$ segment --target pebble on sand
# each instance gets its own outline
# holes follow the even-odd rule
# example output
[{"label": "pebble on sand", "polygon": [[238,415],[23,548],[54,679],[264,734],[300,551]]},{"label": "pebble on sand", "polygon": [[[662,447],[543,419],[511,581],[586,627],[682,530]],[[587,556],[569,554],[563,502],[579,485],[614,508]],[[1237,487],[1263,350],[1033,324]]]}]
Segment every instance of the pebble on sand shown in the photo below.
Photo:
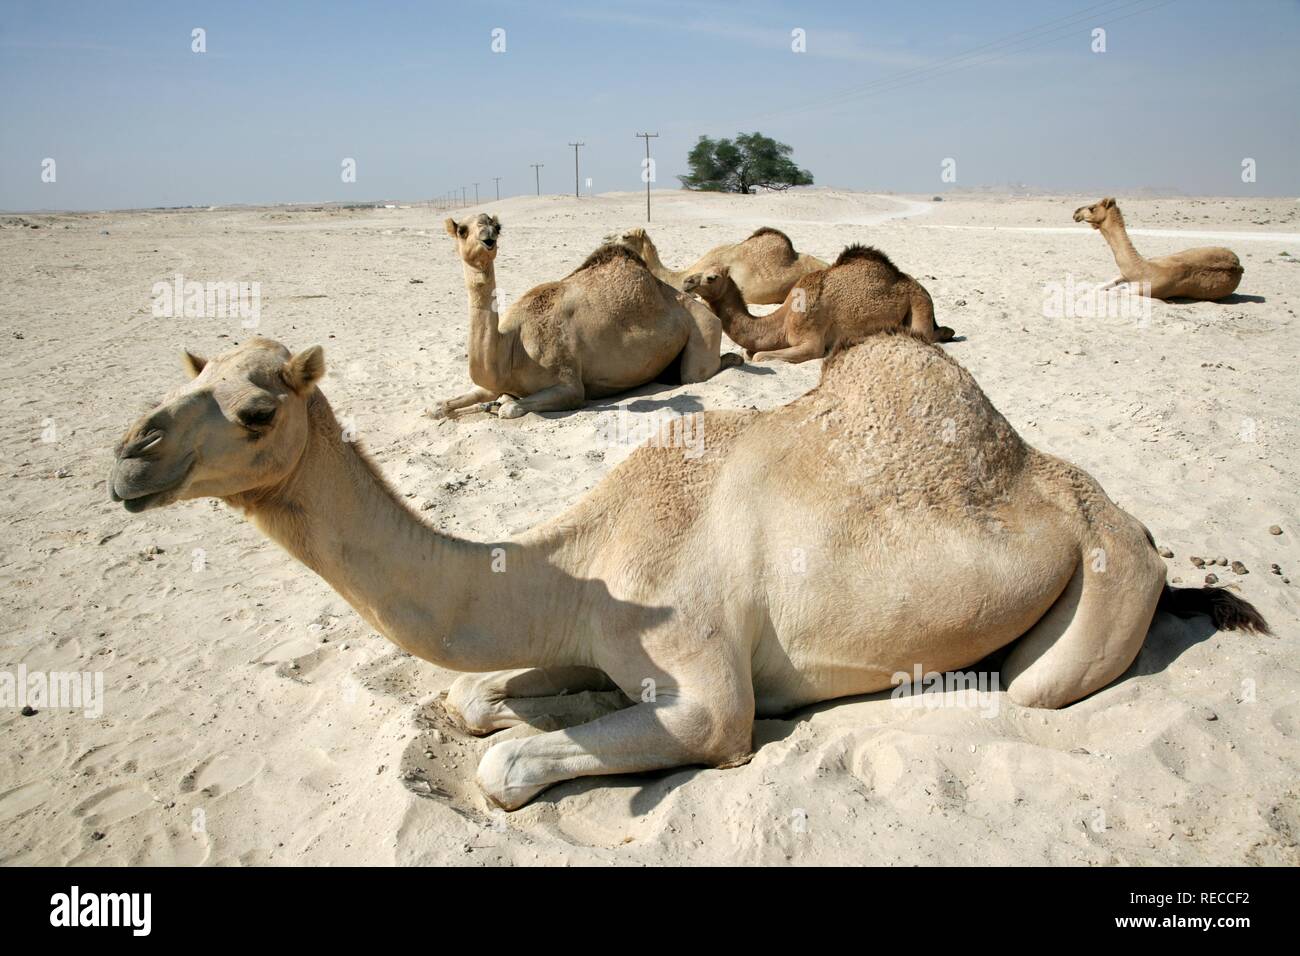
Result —
[{"label": "pebble on sand", "polygon": [[1233,561],[1231,564],[1231,570],[1235,573],[1240,575],[1249,573],[1248,570],[1242,562],[1238,561]]},{"label": "pebble on sand", "polygon": [[1197,556],[1191,556],[1189,559],[1194,566],[1198,568],[1204,567],[1206,562],[1201,557]]},{"label": "pebble on sand", "polygon": [[1174,553],[1168,547],[1162,547],[1158,549],[1159,555],[1163,558],[1174,558]]},{"label": "pebble on sand", "polygon": [[1217,583],[1218,579],[1216,575],[1212,573],[1206,575],[1204,579],[1204,583],[1208,585],[1212,585]]},{"label": "pebble on sand", "polygon": [[1273,525],[1268,529],[1270,534],[1275,536],[1282,534],[1282,529],[1277,525]]}]

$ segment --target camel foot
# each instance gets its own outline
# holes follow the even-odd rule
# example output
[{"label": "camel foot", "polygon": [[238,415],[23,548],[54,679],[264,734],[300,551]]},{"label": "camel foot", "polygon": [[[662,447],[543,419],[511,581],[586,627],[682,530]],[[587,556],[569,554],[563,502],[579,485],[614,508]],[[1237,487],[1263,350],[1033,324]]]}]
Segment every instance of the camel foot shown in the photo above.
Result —
[{"label": "camel foot", "polygon": [[477,772],[476,778],[480,788],[489,801],[506,810],[514,810],[524,805],[548,786],[550,782],[539,784],[528,782],[521,760],[522,740],[502,740],[490,747],[481,760]]},{"label": "camel foot", "polygon": [[521,406],[519,402],[510,398],[500,400],[497,410],[498,417],[504,419],[513,419],[521,417],[527,414],[527,410]]},{"label": "camel foot", "polygon": [[424,409],[424,415],[429,418],[436,420],[447,419],[451,414],[446,402],[442,402],[430,408]]}]

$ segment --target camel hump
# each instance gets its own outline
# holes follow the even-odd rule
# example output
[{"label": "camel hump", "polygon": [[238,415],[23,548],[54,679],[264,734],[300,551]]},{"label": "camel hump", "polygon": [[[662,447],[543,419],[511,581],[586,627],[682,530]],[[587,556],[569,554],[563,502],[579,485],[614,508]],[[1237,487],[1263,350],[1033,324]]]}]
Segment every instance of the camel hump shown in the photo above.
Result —
[{"label": "camel hump", "polygon": [[572,276],[581,272],[617,262],[628,262],[636,265],[643,269],[647,269],[646,263],[641,256],[632,250],[620,244],[611,242],[603,244],[589,255],[586,260],[568,275]]},{"label": "camel hump", "polygon": [[768,250],[772,250],[784,265],[789,265],[797,261],[798,255],[791,240],[783,231],[770,227],[760,227],[751,234],[744,242],[771,237],[767,245]]},{"label": "camel hump", "polygon": [[794,250],[793,243],[785,233],[772,227],[764,226],[754,231],[748,238],[752,239],[768,235],[776,237],[780,240],[793,252]]},{"label": "camel hump", "polygon": [[1183,618],[1198,615],[1208,615],[1218,630],[1242,630],[1264,634],[1271,634],[1269,625],[1254,606],[1225,588],[1213,587],[1189,588],[1176,588],[1166,585],[1156,608]]},{"label": "camel hump", "polygon": [[871,262],[877,264],[885,270],[893,282],[903,278],[903,274],[892,262],[884,252],[874,247],[860,244],[854,244],[845,248],[837,258],[832,267],[836,267],[859,261]]}]

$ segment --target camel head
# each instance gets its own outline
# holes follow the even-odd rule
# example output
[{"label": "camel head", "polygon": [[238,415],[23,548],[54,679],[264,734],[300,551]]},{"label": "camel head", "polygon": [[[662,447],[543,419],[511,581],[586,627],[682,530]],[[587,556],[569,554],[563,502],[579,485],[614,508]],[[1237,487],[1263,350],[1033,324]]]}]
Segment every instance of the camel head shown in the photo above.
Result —
[{"label": "camel head", "polygon": [[447,233],[455,239],[460,257],[466,264],[476,268],[483,269],[494,261],[498,251],[498,241],[502,228],[497,217],[481,213],[471,219],[458,223],[450,217],[444,222]]},{"label": "camel head", "polygon": [[644,260],[648,256],[647,249],[653,252],[655,247],[644,229],[638,227],[619,233],[615,233],[605,236],[604,243],[615,243],[623,246],[640,255]]},{"label": "camel head", "polygon": [[1073,217],[1075,222],[1086,222],[1095,229],[1099,229],[1113,211],[1118,214],[1118,208],[1113,198],[1104,198],[1093,204],[1080,207],[1075,211]]},{"label": "camel head", "polygon": [[705,271],[691,274],[685,277],[682,288],[685,293],[693,293],[710,302],[716,301],[722,294],[729,277],[729,270],[724,264]]},{"label": "camel head", "polygon": [[137,512],[183,500],[212,496],[225,498],[275,487],[295,470],[307,446],[309,433],[307,403],[324,371],[323,351],[318,345],[294,355],[276,341],[256,338],[211,360],[183,352],[183,363],[191,378],[128,429],[116,449],[109,484],[112,500],[123,502],[127,511]]}]

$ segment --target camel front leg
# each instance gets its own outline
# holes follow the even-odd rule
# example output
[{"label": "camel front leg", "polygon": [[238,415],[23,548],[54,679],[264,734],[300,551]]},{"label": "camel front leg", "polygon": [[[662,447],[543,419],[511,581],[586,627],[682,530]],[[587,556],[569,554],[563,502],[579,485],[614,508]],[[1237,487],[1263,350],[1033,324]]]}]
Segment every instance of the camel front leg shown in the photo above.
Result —
[{"label": "camel front leg", "polygon": [[480,786],[491,801],[508,810],[517,809],[552,784],[583,776],[640,772],[688,765],[735,766],[747,761],[752,747],[753,707],[723,711],[716,702],[691,701],[681,698],[665,700],[662,693],[656,703],[640,703],[579,726],[529,737],[501,741],[490,748],[480,762],[477,777]]},{"label": "camel front leg", "polygon": [[601,670],[585,667],[552,667],[465,674],[456,679],[448,690],[445,705],[469,733],[482,736],[520,724],[536,725],[540,722],[551,722],[551,727],[586,722],[627,704],[627,699]]},{"label": "camel front leg", "polygon": [[519,398],[506,397],[501,400],[498,409],[498,416],[504,419],[518,418],[530,412],[542,412],[567,410],[581,408],[585,400],[585,390],[580,381],[576,383],[563,383],[548,387],[525,397]]},{"label": "camel front leg", "polygon": [[684,303],[691,316],[690,333],[682,352],[680,366],[681,383],[688,384],[706,381],[722,369],[744,365],[743,359],[737,354],[729,352],[720,354],[722,335],[721,322],[714,313],[699,302],[687,299]]},{"label": "camel front leg", "polygon": [[809,339],[804,342],[783,349],[755,352],[751,360],[756,363],[764,362],[779,361],[795,364],[824,357],[825,351],[824,343],[816,339]]},{"label": "camel front leg", "polygon": [[501,394],[478,386],[467,392],[448,400],[441,402],[433,408],[425,411],[428,416],[437,419],[448,417],[451,413],[475,404],[482,404],[494,401]]}]

